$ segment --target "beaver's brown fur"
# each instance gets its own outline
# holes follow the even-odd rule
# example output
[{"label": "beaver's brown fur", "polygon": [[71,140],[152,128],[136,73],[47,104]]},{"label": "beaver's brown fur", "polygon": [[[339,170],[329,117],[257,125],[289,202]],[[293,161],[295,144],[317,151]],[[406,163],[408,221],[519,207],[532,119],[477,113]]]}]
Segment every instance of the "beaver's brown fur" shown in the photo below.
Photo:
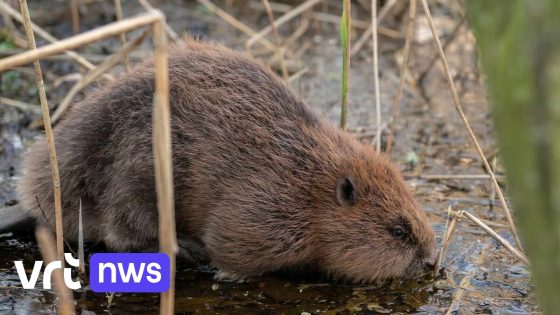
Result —
[{"label": "beaver's brown fur", "polygon": [[[220,270],[218,277],[245,278],[281,269],[313,265],[334,276],[354,281],[367,281],[392,277],[415,276],[433,256],[434,234],[424,213],[414,200],[401,176],[388,159],[312,112],[290,88],[266,67],[248,57],[220,46],[190,42],[186,50],[172,52],[169,58],[170,100],[177,232],[182,256],[195,261],[208,261]],[[158,231],[152,148],[152,104],[154,68],[149,62],[117,82],[89,95],[72,109],[54,130],[61,179],[65,238],[77,239],[78,202],[82,201],[86,240],[105,242],[110,249],[121,251],[156,250]],[[46,140],[39,139],[24,159],[24,173],[19,186],[22,200],[38,220],[44,221],[40,206],[53,221],[53,193]]]}]

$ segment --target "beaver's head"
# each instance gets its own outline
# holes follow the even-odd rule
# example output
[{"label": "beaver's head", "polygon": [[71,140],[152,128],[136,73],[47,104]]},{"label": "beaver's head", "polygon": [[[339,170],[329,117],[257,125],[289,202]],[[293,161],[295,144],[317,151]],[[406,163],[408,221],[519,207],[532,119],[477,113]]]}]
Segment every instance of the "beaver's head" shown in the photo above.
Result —
[{"label": "beaver's head", "polygon": [[314,231],[317,244],[316,248],[319,265],[326,271],[334,276],[356,282],[367,282],[394,277],[407,278],[415,277],[425,272],[434,261],[434,233],[424,212],[415,201],[398,170],[384,157],[367,148],[359,156],[344,158],[336,175],[331,178],[331,200],[325,200],[322,209],[317,209],[316,224]]}]

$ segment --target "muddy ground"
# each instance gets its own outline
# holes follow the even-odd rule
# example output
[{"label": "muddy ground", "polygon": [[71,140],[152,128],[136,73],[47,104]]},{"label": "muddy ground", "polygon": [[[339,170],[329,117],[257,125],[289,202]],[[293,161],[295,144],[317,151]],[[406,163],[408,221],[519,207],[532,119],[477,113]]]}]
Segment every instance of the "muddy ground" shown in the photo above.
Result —
[{"label": "muddy ground", "polygon": [[[332,283],[319,279],[294,279],[270,275],[241,284],[215,282],[208,268],[193,269],[178,265],[176,307],[178,312],[207,314],[222,313],[348,314],[403,313],[429,314],[450,311],[462,314],[479,313],[531,313],[537,311],[527,268],[478,227],[462,222],[444,259],[446,278],[428,279],[403,283],[398,281],[366,287]],[[513,242],[498,200],[494,196],[489,180],[446,180],[421,178],[426,175],[485,174],[483,167],[454,108],[441,66],[436,62],[423,81],[409,84],[405,90],[392,157],[404,173],[416,196],[428,213],[439,240],[445,228],[448,208],[468,211],[485,220],[502,236]],[[335,123],[339,120],[342,53],[340,46],[338,24],[312,21],[310,27],[289,49],[294,52],[296,69],[307,68],[307,72],[292,82],[293,87],[315,108]],[[486,154],[492,157],[498,148],[493,131],[491,113],[477,68],[474,38],[465,23],[446,50],[466,114]],[[0,235],[0,313],[55,313],[53,292],[39,290],[23,291],[12,261],[22,259],[29,264],[40,257],[28,227],[20,232]],[[19,173],[22,153],[41,130],[32,126],[41,117],[35,108],[22,109],[0,103],[0,206],[17,204],[15,188]],[[195,1],[167,0],[159,3],[171,26],[180,34],[187,32],[243,51],[247,38]],[[369,41],[352,60],[348,128],[367,141],[372,142],[376,130],[374,105],[371,45]],[[75,293],[78,309],[99,313],[154,313],[159,307],[159,296],[146,294],[117,294],[111,299],[84,289]],[[380,77],[383,126],[389,121],[393,97],[397,90],[399,74],[398,64],[402,55],[403,38],[380,36]],[[50,106],[55,107],[74,83],[80,68],[70,61],[44,61],[42,63]],[[60,39],[71,35],[70,11],[62,1],[50,2],[47,10],[43,1],[30,1],[32,19]],[[1,74],[0,96],[38,105],[32,68],[28,66]],[[416,23],[409,73],[414,77],[424,72],[435,54],[425,17],[420,15]],[[265,27],[269,20],[257,1],[216,1],[217,5],[223,8],[255,30]],[[434,18],[443,42],[447,40],[464,13],[455,1],[438,2],[433,7]],[[81,31],[114,21],[113,1],[88,1],[82,8]],[[96,63],[119,48],[118,39],[111,39],[78,50]],[[0,55],[6,56],[19,49],[8,36],[12,31],[1,18]],[[404,34],[403,15],[393,10],[381,25]],[[339,1],[326,1],[314,7],[314,11],[339,16],[341,11]],[[279,29],[280,35],[286,39],[302,24],[299,17]],[[131,58],[135,64],[151,55],[151,42],[146,42]],[[124,14],[129,17],[143,10],[135,1],[123,1]],[[354,2],[354,19],[365,22],[369,20],[369,11]],[[111,71],[117,76],[123,73],[122,67],[118,66]],[[354,39],[361,35],[362,28],[351,32]],[[92,244],[88,252],[103,250]],[[503,173],[498,159],[497,172]],[[386,132],[381,137],[385,144]]]}]

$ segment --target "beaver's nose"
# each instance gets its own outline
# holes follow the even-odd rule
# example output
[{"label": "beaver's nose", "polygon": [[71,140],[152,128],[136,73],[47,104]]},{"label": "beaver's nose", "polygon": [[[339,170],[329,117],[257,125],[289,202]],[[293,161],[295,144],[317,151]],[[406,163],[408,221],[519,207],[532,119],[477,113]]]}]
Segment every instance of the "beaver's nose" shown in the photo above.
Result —
[{"label": "beaver's nose", "polygon": [[426,271],[432,271],[434,268],[437,258],[437,253],[434,251],[433,251],[430,256],[423,259],[422,263],[423,265],[423,269]]}]

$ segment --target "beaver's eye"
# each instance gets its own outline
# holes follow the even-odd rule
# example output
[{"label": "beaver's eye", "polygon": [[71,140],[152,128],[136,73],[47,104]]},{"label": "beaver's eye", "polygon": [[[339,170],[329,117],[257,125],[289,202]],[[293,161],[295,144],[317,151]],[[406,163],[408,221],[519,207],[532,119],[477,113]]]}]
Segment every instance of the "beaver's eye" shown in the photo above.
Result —
[{"label": "beaver's eye", "polygon": [[397,226],[392,229],[392,234],[395,238],[399,239],[403,239],[406,235],[407,234],[403,227],[399,226]]}]

